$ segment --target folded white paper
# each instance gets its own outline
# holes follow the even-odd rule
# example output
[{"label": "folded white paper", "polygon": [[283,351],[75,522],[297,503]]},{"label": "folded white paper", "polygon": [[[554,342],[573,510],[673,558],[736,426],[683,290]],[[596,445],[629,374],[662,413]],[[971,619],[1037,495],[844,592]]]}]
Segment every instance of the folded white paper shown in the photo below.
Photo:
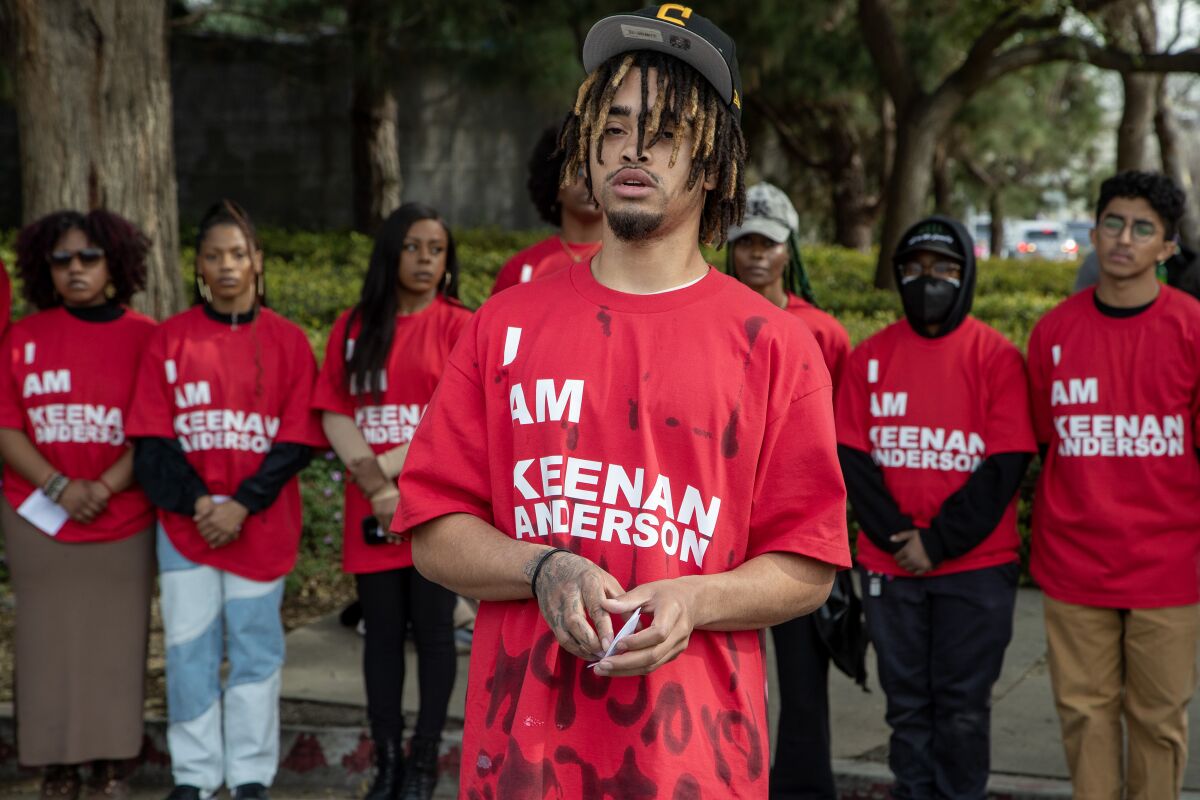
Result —
[{"label": "folded white paper", "polygon": [[[615,636],[609,647],[600,660],[610,657],[615,653],[618,642],[635,632],[640,618],[641,608],[636,608],[625,624]],[[588,665],[588,667],[595,667],[598,662]]]},{"label": "folded white paper", "polygon": [[53,501],[40,489],[36,489],[17,509],[18,514],[44,533],[52,537],[57,535],[69,518],[67,511],[61,506]]}]

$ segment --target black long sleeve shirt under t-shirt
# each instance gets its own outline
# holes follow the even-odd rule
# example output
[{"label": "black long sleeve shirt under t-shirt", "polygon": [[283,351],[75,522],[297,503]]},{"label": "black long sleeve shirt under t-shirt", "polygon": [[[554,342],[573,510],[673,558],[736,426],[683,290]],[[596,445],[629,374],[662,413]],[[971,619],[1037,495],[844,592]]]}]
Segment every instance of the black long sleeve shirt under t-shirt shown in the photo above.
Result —
[{"label": "black long sleeve shirt under t-shirt", "polygon": [[[162,437],[138,438],[135,442],[134,471],[138,482],[152,504],[170,512],[192,516],[197,499],[211,493],[187,459],[177,439]],[[242,481],[232,497],[252,514],[261,512],[273,503],[289,480],[308,464],[312,456],[312,448],[306,445],[277,441],[271,447],[256,472]]]},{"label": "black long sleeve shirt under t-shirt", "polygon": [[[920,529],[921,540],[928,557],[935,566],[947,559],[962,556],[986,539],[998,525],[1017,490],[1032,457],[1031,453],[999,453],[987,457],[962,486],[945,500],[928,528]],[[902,513],[885,485],[883,473],[868,453],[839,444],[838,451],[850,501],[863,531],[877,547],[888,553],[897,553],[904,544],[892,542],[890,536],[914,527],[911,517]]]}]

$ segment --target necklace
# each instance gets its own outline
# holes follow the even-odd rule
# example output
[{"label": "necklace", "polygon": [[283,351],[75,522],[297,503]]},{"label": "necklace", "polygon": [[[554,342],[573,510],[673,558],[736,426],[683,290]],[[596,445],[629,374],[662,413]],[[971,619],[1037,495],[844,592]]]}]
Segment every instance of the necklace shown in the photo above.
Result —
[{"label": "necklace", "polygon": [[573,263],[577,264],[582,261],[582,256],[578,255],[574,251],[560,234],[556,237],[567,254],[571,258]]}]

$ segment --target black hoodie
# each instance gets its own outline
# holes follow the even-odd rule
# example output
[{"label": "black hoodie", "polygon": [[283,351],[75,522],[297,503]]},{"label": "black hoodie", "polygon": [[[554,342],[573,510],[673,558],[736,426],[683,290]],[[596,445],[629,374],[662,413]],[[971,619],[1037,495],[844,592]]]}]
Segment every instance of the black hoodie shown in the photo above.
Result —
[{"label": "black hoodie", "polygon": [[[948,496],[928,528],[919,531],[922,544],[934,568],[946,559],[961,556],[982,542],[997,526],[1018,489],[1032,455],[1023,453],[1002,453],[988,456],[960,489]],[[890,541],[891,535],[914,528],[912,518],[902,513],[886,487],[882,472],[868,453],[840,444],[838,450],[850,501],[863,532],[881,549],[890,553],[898,552],[904,545]],[[970,313],[976,281],[976,265],[973,240],[963,224],[948,217],[934,216],[922,220],[905,232],[892,260],[898,287],[901,279],[899,257],[906,250],[935,249],[905,246],[923,226],[935,221],[948,227],[956,237],[963,267],[960,287],[946,320],[932,334],[910,308],[905,308],[906,319],[917,334],[932,339],[944,337],[959,327]]]},{"label": "black hoodie", "polygon": [[926,338],[940,338],[958,328],[970,313],[976,281],[976,265],[973,240],[966,228],[959,221],[935,214],[918,222],[905,231],[893,256],[893,269],[897,286],[901,286],[900,256],[907,249],[923,249],[919,247],[906,249],[905,244],[923,227],[933,222],[939,223],[951,229],[961,250],[962,273],[961,284],[950,312],[946,319],[933,334],[926,330],[925,323],[918,319],[901,297],[907,319],[915,332]]}]

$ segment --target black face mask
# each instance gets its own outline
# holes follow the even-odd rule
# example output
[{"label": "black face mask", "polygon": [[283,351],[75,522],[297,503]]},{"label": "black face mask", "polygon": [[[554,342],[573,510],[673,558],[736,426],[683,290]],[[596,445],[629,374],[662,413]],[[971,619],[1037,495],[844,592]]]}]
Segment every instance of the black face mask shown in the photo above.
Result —
[{"label": "black face mask", "polygon": [[960,287],[949,281],[929,276],[921,276],[901,285],[900,290],[905,310],[916,322],[927,325],[934,325],[945,322],[952,309]]}]

